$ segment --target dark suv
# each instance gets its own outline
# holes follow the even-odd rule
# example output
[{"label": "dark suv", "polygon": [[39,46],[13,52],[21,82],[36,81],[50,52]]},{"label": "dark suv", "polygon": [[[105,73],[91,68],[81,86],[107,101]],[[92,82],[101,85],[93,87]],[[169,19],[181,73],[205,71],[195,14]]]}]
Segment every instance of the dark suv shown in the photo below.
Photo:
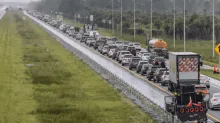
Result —
[{"label": "dark suv", "polygon": [[141,59],[140,57],[133,56],[131,59],[131,60],[129,64],[129,70],[133,70],[132,69],[137,67],[138,64]]},{"label": "dark suv", "polygon": [[163,57],[155,57],[153,61],[153,65],[158,65],[163,68],[165,68],[166,67],[165,62],[165,58]]},{"label": "dark suv", "polygon": [[131,54],[135,56],[136,56],[136,48],[133,46],[128,46],[127,49],[128,52],[129,50]]},{"label": "dark suv", "polygon": [[141,69],[140,73],[142,74],[140,75],[145,75],[147,72],[149,68],[153,66],[152,64],[144,64]]},{"label": "dark suv", "polygon": [[159,65],[155,65],[151,67],[150,67],[147,72],[147,77],[150,82],[153,78],[154,76],[155,71],[156,73],[157,68],[161,68],[160,67]]},{"label": "dark suv", "polygon": [[157,68],[153,76],[153,81],[159,83],[161,80],[161,76],[162,76],[164,71],[169,71],[165,68]]},{"label": "dark suv", "polygon": [[99,40],[97,41],[96,41],[93,47],[95,49],[96,49],[100,46],[106,42]]},{"label": "dark suv", "polygon": [[85,43],[88,37],[87,36],[83,36],[80,41],[80,42],[84,42]]},{"label": "dark suv", "polygon": [[150,63],[147,61],[139,61],[139,62],[136,68],[136,72],[139,73],[141,70],[143,65],[148,64]]}]

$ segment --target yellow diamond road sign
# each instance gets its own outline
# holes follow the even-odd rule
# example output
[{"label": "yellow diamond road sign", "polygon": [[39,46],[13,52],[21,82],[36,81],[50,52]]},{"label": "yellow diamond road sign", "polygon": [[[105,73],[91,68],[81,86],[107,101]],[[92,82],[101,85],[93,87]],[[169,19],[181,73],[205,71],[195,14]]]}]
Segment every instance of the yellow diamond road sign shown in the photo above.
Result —
[{"label": "yellow diamond road sign", "polygon": [[215,52],[219,54],[220,56],[220,44],[218,44],[215,48]]}]

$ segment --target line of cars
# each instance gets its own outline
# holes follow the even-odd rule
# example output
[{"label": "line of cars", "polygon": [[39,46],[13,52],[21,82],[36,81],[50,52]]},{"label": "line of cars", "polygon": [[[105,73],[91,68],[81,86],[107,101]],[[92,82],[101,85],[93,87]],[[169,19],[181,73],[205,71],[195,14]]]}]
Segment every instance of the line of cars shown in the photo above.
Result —
[{"label": "line of cars", "polygon": [[[46,19],[39,18],[41,20],[45,22],[58,29],[69,36],[90,47],[92,47],[103,55],[105,55],[112,59],[117,61],[117,62],[123,66],[128,66],[129,70],[136,70],[136,72],[142,74],[140,75],[146,76],[147,79],[156,83],[161,83],[162,86],[165,86],[170,82],[169,77],[169,68],[167,67],[167,63],[165,58],[154,53],[150,53],[147,49],[141,48],[141,47],[140,43],[123,41],[120,41],[116,38],[109,37],[98,35],[99,36],[91,35],[92,31],[86,32],[83,31],[83,29],[77,29],[72,26],[68,24],[62,23],[61,23],[59,27],[56,21],[55,23],[55,19],[48,19],[48,22],[47,20],[48,16],[45,16]],[[214,94],[211,100],[210,99],[209,107],[212,109],[216,108],[220,103],[220,99],[218,94]],[[200,76],[201,84],[203,84],[208,87],[203,89],[206,90],[210,87],[209,82],[209,78],[205,76]],[[35,17],[42,17],[37,14],[30,14]]]}]

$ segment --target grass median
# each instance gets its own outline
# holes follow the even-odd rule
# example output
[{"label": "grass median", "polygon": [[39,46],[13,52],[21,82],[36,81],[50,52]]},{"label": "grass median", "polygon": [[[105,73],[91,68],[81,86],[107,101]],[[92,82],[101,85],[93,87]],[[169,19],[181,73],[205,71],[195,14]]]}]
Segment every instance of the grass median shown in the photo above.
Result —
[{"label": "grass median", "polygon": [[16,24],[12,13],[8,12],[0,21],[0,123],[37,123],[35,116],[31,114],[32,111],[36,109],[37,105],[36,101],[34,99],[34,93],[33,84],[29,81],[31,81],[31,78],[27,75],[26,74],[26,70],[25,65],[22,60],[23,56],[22,43],[22,39],[19,35],[16,30]]},{"label": "grass median", "polygon": [[[31,101],[37,103],[28,109],[30,117],[36,118],[37,122],[44,123],[106,123],[104,122],[113,123],[132,123],[136,122],[141,123],[151,123],[155,122],[149,115],[145,113],[130,101],[113,88],[94,71],[81,60],[65,49],[54,39],[48,34],[44,32],[41,28],[34,24],[28,18],[25,22],[22,18],[23,14],[15,12],[8,12],[6,16],[13,16],[14,20],[10,21],[5,20],[10,24],[13,24],[15,28],[14,30],[20,38],[20,47],[22,58],[23,66],[26,65],[25,71],[23,71],[24,75],[29,77],[28,82],[31,87],[29,88],[19,85],[20,89],[31,89],[30,95],[33,95]],[[10,35],[6,36],[10,38]],[[28,122],[32,123],[32,121]]]}]

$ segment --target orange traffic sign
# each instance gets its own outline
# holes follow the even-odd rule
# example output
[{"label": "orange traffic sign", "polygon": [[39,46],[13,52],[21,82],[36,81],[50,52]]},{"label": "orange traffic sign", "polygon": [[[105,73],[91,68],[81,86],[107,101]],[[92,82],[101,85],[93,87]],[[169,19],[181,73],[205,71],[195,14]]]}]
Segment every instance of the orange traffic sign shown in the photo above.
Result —
[{"label": "orange traffic sign", "polygon": [[220,56],[220,44],[218,44],[215,48],[215,52],[219,54]]}]

